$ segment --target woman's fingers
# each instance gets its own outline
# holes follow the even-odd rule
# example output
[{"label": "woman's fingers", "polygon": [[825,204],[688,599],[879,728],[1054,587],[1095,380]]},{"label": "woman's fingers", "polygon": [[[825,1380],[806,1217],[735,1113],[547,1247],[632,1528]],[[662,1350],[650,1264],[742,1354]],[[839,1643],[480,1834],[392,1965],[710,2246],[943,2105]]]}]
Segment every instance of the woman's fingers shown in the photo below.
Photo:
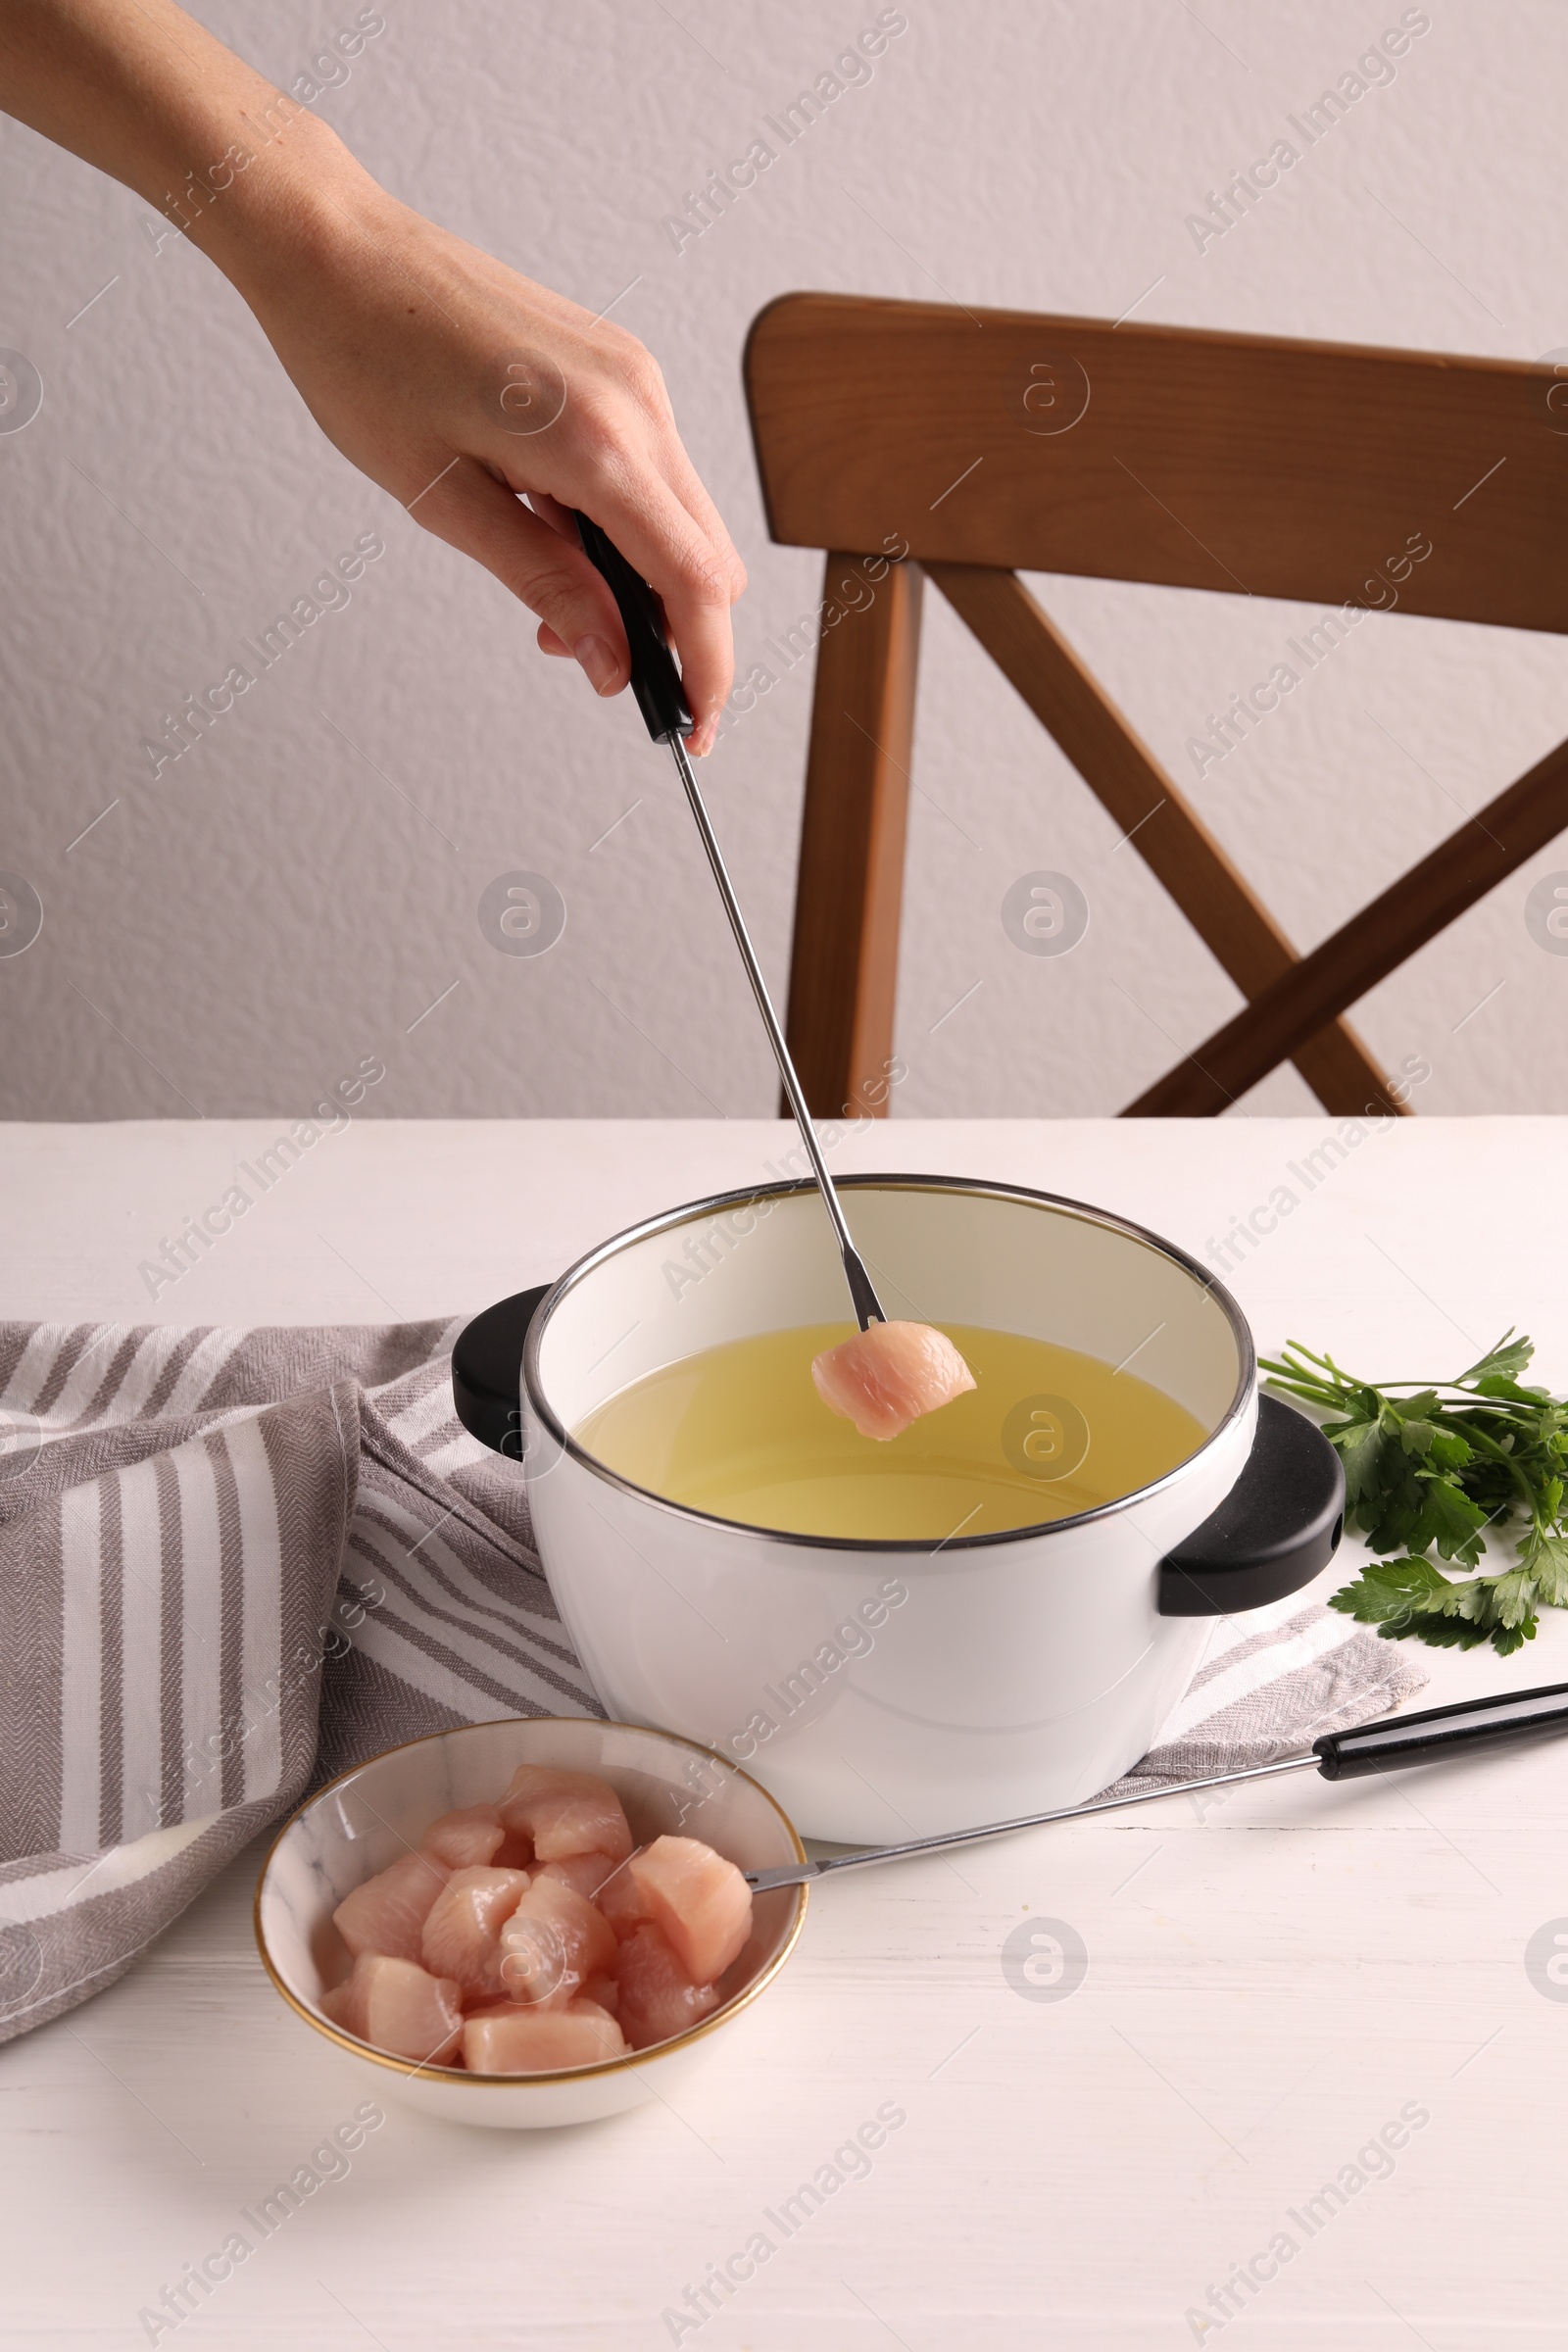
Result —
[{"label": "woman's fingers", "polygon": [[[719,545],[710,538],[674,487],[645,463],[630,482],[608,474],[583,490],[582,506],[661,596],[671,640],[680,659],[683,687],[697,724],[689,745],[696,757],[711,748],[719,711],[732,684],[733,651],[728,610],[744,585],[744,572],[715,514]],[[537,517],[575,547],[577,536],[573,512],[555,496],[530,489],[528,502]],[[540,633],[541,650],[555,651]],[[563,632],[551,628],[559,646]]]},{"label": "woman's fingers", "polygon": [[629,562],[649,581],[662,603],[669,636],[680,661],[683,688],[696,724],[689,748],[699,758],[710,749],[733,677],[733,645],[729,618],[732,574],[729,561],[709,541],[663,477],[645,463],[633,469],[616,464],[604,466],[601,481],[587,489],[581,503]]},{"label": "woman's fingers", "polygon": [[[680,658],[687,702],[697,723],[689,745],[695,757],[709,753],[715,738],[719,714],[733,683],[734,650],[729,612],[746,585],[745,569],[717,511],[684,450],[657,368],[639,345],[631,378],[644,408],[643,465],[623,489],[612,473],[603,493],[616,518],[593,514],[660,593],[670,636]],[[637,440],[628,435],[616,456],[638,448]]]},{"label": "woman's fingers", "polygon": [[[527,494],[529,508],[543,522],[575,547],[580,545],[574,513],[544,492],[532,491]],[[553,657],[572,659],[571,648],[547,621],[540,621],[535,640],[540,651]]]},{"label": "woman's fingers", "polygon": [[672,427],[663,469],[674,491],[728,569],[729,599],[732,606],[746,590],[747,581],[746,569],[720,515]]},{"label": "woman's fingers", "polygon": [[479,562],[540,617],[540,648],[575,658],[599,695],[613,695],[627,683],[629,664],[624,632],[610,589],[575,541],[524,505],[478,461],[464,459],[420,501],[417,519],[434,534]]},{"label": "woman's fingers", "polygon": [[546,522],[561,535],[580,545],[574,512],[544,491],[530,490],[527,494],[530,507]]},{"label": "woman's fingers", "polygon": [[[495,449],[489,463],[559,538],[576,546],[575,509],[590,515],[660,596],[696,725],[689,745],[697,756],[710,748],[734,672],[729,609],[746,585],[744,568],[716,510],[685,453],[657,363],[635,337],[592,323],[561,375],[565,397],[547,428]],[[565,633],[550,623],[558,641]]]}]

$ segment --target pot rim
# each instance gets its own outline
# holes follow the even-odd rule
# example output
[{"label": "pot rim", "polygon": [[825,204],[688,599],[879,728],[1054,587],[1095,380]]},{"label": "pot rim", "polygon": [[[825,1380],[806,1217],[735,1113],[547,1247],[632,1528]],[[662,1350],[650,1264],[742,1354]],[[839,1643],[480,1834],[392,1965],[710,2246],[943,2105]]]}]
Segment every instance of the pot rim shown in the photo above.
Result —
[{"label": "pot rim", "polygon": [[775,1545],[784,1544],[820,1551],[918,1557],[983,1548],[1075,1530],[1128,1510],[1183,1479],[1246,1411],[1255,1387],[1256,1355],[1250,1324],[1231,1292],[1179,1246],[1129,1219],[1071,1198],[989,1180],[936,1175],[854,1173],[835,1179],[839,1190],[915,1191],[964,1194],[1062,1211],[1114,1231],[1179,1265],[1218,1303],[1229,1324],[1241,1357],[1238,1386],[1221,1419],[1197,1449],[1165,1474],[1125,1495],[1065,1517],[1022,1527],[952,1536],[941,1540],[830,1538],[762,1527],[699,1510],[623,1478],[579,1444],[565,1428],[545,1396],[539,1369],[540,1348],[550,1318],[568,1294],[620,1251],[652,1236],[736,1206],[816,1192],[814,1178],[786,1179],[719,1194],[655,1215],[595,1246],[561,1275],[530,1319],[523,1354],[522,1384],[527,1402],[565,1455],[607,1485],[687,1522]]}]

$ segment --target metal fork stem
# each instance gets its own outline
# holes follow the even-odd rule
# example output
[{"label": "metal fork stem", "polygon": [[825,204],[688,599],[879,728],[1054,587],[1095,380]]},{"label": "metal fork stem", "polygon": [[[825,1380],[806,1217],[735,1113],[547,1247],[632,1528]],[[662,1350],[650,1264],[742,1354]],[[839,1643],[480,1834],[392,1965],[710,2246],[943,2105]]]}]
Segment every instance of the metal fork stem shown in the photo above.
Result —
[{"label": "metal fork stem", "polygon": [[1309,1753],[1195,1781],[1177,1783],[1098,1803],[1054,1809],[1033,1815],[778,1868],[743,1874],[755,1892],[811,1883],[838,1871],[856,1869],[983,1840],[1023,1829],[1071,1819],[1082,1819],[1165,1797],[1277,1776],[1310,1766],[1322,1767],[1317,1753]]},{"label": "metal fork stem", "polygon": [[887,1322],[868,1273],[853,1242],[831,1176],[826,1167],[804,1096],[685,746],[678,733],[667,739],[760,1011],[788,1101],[809,1157],[814,1176],[833,1224],[859,1328],[864,1331],[872,1321]]}]

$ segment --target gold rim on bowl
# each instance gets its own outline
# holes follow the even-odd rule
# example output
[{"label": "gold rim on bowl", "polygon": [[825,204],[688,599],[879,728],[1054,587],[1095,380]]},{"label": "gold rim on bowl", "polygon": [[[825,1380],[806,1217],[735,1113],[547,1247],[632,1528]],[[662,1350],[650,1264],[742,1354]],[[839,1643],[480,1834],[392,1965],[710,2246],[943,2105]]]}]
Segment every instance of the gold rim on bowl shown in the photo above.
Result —
[{"label": "gold rim on bowl", "polygon": [[[348,2053],[405,2077],[480,2086],[543,2087],[612,2075],[689,2046],[730,2020],[757,1997],[782,1969],[801,1934],[809,1896],[805,1884],[791,1890],[798,1898],[794,1919],[780,1948],[752,1981],[711,2015],[666,2040],[587,2067],[527,2074],[485,2074],[420,2062],[412,2066],[341,2031],[301,2000],[284,1982],[268,1949],[261,1917],[263,1891],[276,1852],[294,1826],[327,1795],[382,1760],[414,1747],[449,1740],[465,1731],[494,1728],[488,1723],[454,1727],[394,1745],[342,1772],[298,1805],[274,1835],[260,1875],[253,1903],[253,1931],[262,1965],[281,1998],[314,2030]],[[759,1792],[784,1825],[798,1862],[808,1860],[795,1825],[767,1789],[739,1764],[680,1735],[599,1718],[540,1716],[493,1719],[496,1726],[514,1722],[526,1725],[592,1724],[605,1731],[623,1731],[675,1744],[726,1769]]]}]

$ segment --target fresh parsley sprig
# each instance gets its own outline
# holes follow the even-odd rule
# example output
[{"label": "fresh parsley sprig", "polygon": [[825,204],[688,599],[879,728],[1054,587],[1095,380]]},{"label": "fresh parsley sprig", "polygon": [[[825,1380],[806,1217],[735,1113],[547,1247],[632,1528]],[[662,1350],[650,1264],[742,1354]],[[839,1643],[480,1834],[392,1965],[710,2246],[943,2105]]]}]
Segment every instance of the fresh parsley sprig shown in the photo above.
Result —
[{"label": "fresh parsley sprig", "polygon": [[[1532,1341],[1510,1334],[1451,1383],[1365,1382],[1291,1341],[1280,1359],[1262,1361],[1271,1387],[1341,1417],[1322,1424],[1345,1464],[1348,1523],[1363,1532],[1373,1552],[1400,1555],[1380,1560],[1333,1595],[1329,1603],[1391,1639],[1416,1638],[1432,1644],[1471,1648],[1488,1640],[1504,1656],[1537,1635],[1537,1606],[1568,1606],[1568,1535],[1561,1510],[1568,1472],[1568,1401],[1518,1381],[1534,1354]],[[1513,1537],[1515,1563],[1496,1573],[1479,1573],[1489,1533]],[[1448,1574],[1441,1562],[1472,1574]]]}]

